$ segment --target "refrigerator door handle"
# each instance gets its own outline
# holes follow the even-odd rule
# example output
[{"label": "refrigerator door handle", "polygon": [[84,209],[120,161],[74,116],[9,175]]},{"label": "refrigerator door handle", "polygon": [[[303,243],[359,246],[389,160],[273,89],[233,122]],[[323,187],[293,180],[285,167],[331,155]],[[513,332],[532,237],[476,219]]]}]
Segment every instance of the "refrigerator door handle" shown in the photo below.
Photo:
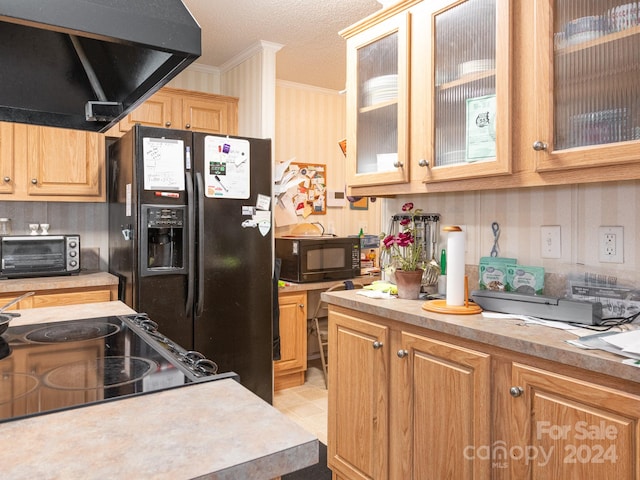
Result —
[{"label": "refrigerator door handle", "polygon": [[200,172],[196,172],[196,193],[198,204],[198,253],[197,257],[198,281],[198,290],[196,300],[196,316],[200,316],[202,314],[204,305],[204,184],[202,175]]},{"label": "refrigerator door handle", "polygon": [[188,318],[191,315],[192,311],[194,296],[194,292],[195,274],[194,270],[195,252],[195,213],[194,192],[192,176],[187,172],[185,177],[186,177],[187,211],[188,233],[188,258],[187,295],[185,307],[185,314]]}]

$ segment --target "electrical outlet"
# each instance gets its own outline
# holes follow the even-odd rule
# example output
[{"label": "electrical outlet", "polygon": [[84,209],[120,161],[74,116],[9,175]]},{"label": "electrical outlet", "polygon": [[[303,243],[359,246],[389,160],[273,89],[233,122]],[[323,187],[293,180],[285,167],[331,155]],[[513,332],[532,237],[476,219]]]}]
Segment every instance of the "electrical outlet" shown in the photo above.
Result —
[{"label": "electrical outlet", "polygon": [[558,225],[540,227],[541,239],[541,258],[557,259],[561,258],[561,227]]},{"label": "electrical outlet", "polygon": [[623,263],[624,261],[623,248],[624,242],[622,226],[601,226],[599,228],[598,237],[599,261],[606,263]]}]

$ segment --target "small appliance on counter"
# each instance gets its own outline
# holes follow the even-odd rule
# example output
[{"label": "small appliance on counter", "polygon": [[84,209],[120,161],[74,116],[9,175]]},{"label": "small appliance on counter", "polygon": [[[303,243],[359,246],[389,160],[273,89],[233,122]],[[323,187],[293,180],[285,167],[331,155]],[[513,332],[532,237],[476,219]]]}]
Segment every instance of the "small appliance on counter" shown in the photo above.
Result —
[{"label": "small appliance on counter", "polygon": [[78,274],[81,268],[80,255],[80,235],[27,235],[25,236],[0,236],[0,278],[16,278],[50,276]]},{"label": "small appliance on counter", "polygon": [[347,279],[356,277],[360,275],[360,237],[333,237],[319,236],[317,237],[284,237],[275,239],[275,251],[276,257],[281,259],[280,279],[297,283],[305,283]]},{"label": "small appliance on counter", "polygon": [[10,327],[0,338],[0,422],[62,409],[73,408],[108,400],[113,400],[208,381],[238,377],[232,372],[217,374],[217,364],[197,352],[186,350],[159,332],[155,323],[145,314],[128,315],[66,321]]}]

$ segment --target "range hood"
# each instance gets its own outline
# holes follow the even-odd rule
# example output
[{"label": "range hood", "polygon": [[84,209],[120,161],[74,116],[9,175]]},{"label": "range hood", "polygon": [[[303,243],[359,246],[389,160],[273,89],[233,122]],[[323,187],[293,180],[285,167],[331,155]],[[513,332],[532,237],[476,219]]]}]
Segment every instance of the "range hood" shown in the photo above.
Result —
[{"label": "range hood", "polygon": [[0,0],[0,121],[16,122],[100,132],[106,131],[134,108],[183,70],[201,55],[201,29],[181,0]]}]

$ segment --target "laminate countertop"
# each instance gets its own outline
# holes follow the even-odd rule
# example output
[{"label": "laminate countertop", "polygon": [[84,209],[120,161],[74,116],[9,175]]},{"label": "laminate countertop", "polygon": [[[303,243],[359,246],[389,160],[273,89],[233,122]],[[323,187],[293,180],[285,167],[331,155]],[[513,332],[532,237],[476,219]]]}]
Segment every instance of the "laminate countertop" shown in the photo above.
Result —
[{"label": "laminate countertop", "polygon": [[29,291],[34,290],[38,291],[45,290],[51,290],[71,288],[77,288],[101,286],[117,286],[119,281],[118,277],[107,272],[83,272],[77,275],[49,276],[29,278],[9,279],[0,279],[0,293],[7,293]]},{"label": "laminate countertop", "polygon": [[[3,479],[129,479],[271,479],[301,469],[318,462],[318,439],[234,380],[225,379],[181,387],[7,422],[0,424],[0,461]],[[116,301],[90,304],[18,310],[21,316],[11,321],[16,325],[136,313],[123,303]]]},{"label": "laminate countertop", "polygon": [[[566,340],[577,339],[577,335],[571,332],[539,325],[525,324],[522,320],[506,318],[496,319],[485,318],[481,314],[459,315],[436,313],[422,309],[426,300],[410,300],[394,298],[380,299],[369,298],[351,291],[323,292],[320,297],[329,304],[343,307],[410,325],[503,349],[504,351],[527,355],[568,365],[635,383],[633,390],[640,390],[640,368],[622,363],[623,357],[601,350],[585,350],[567,343]],[[581,330],[581,334],[594,334],[598,332]]]},{"label": "laminate countertop", "polygon": [[375,281],[380,280],[380,275],[364,275],[354,278],[342,280],[335,280],[304,283],[285,282],[285,286],[278,288],[278,292],[286,293],[289,292],[310,291],[319,290],[325,290],[337,284],[343,283],[348,280],[365,285],[369,285]]}]

